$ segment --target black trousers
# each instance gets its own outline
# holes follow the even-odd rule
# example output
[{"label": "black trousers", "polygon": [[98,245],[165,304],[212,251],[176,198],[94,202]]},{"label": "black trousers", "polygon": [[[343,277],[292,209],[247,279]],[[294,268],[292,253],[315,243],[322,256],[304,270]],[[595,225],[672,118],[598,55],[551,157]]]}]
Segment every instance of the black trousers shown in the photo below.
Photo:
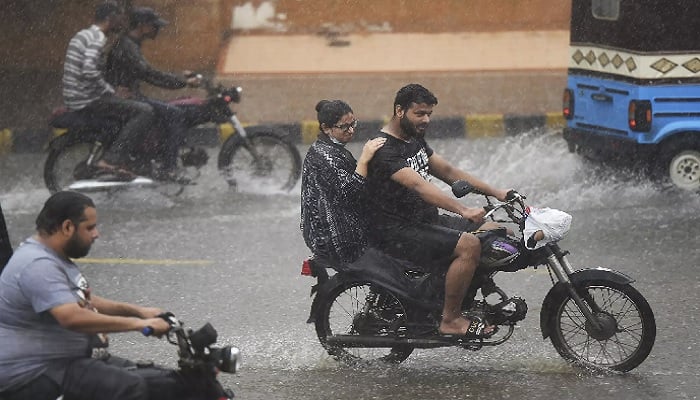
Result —
[{"label": "black trousers", "polygon": [[46,375],[42,375],[23,387],[9,393],[2,393],[5,400],[56,400],[62,393],[65,400],[149,400],[149,393],[146,379],[138,373],[134,363],[121,358],[112,356],[107,360],[101,360],[89,358],[78,359],[69,364],[64,375],[63,385],[60,385]]},{"label": "black trousers", "polygon": [[144,101],[152,107],[159,124],[167,131],[162,144],[163,150],[162,158],[163,160],[162,169],[166,170],[171,170],[177,166],[177,162],[178,150],[184,143],[187,130],[184,111],[178,107],[158,100],[145,98]]},{"label": "black trousers", "polygon": [[127,163],[129,153],[131,153],[134,147],[142,141],[145,135],[151,127],[155,120],[155,114],[152,106],[145,102],[129,99],[120,98],[114,95],[104,95],[99,99],[94,101],[80,111],[98,116],[113,116],[125,121],[116,139],[103,155],[103,159],[107,162],[114,165],[123,165]]}]

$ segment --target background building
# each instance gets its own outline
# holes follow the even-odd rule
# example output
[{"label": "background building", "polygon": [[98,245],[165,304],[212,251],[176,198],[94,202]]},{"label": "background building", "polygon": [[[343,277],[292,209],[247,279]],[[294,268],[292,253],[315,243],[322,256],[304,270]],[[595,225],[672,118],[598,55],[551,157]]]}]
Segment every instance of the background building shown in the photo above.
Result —
[{"label": "background building", "polygon": [[[514,82],[525,82],[526,87],[547,87],[546,99],[540,101],[540,111],[551,111],[553,98],[559,99],[566,72],[558,69],[528,75],[498,76],[475,76],[473,71],[436,75],[434,70],[420,76],[421,70],[396,75],[388,82],[384,73],[342,74],[290,74],[286,71],[230,75],[222,69],[228,56],[233,58],[230,63],[236,65],[236,57],[256,57],[255,54],[231,54],[231,45],[237,38],[254,37],[278,42],[286,36],[319,35],[328,40],[330,46],[344,46],[347,35],[371,35],[417,33],[561,32],[568,30],[570,5],[559,0],[315,0],[197,0],[187,1],[167,0],[119,1],[126,6],[152,6],[171,22],[161,33],[155,42],[148,41],[143,47],[148,59],[161,69],[175,71],[190,69],[216,75],[225,82],[242,82],[247,90],[242,107],[244,121],[283,120],[313,107],[318,98],[310,98],[300,109],[270,110],[270,95],[278,103],[285,100],[290,103],[298,102],[300,98],[289,97],[296,93],[300,97],[332,96],[327,89],[341,81],[349,81],[359,92],[349,99],[357,109],[362,106],[358,82],[365,81],[376,90],[384,80],[390,98],[399,82],[424,78],[436,85],[450,85],[450,81],[475,80],[491,86],[503,78],[506,87],[513,87]],[[4,0],[3,4],[0,49],[0,126],[15,129],[43,129],[52,109],[61,104],[60,83],[63,59],[68,41],[74,33],[90,24],[97,0]],[[435,89],[442,104],[454,104],[458,99],[450,99],[445,91]],[[473,112],[488,112],[498,100],[480,107],[470,107]],[[483,96],[494,95],[504,98],[505,94],[486,93],[477,85],[472,88]],[[382,57],[382,49],[378,47],[375,54],[367,54],[368,59]],[[285,97],[274,97],[272,91],[283,93]],[[286,91],[282,85],[291,83],[293,87]],[[387,105],[383,95],[377,104]],[[164,98],[173,97],[174,93],[163,93]],[[410,43],[406,43],[406,52],[412,51]],[[374,104],[368,104],[366,109],[375,109]],[[345,92],[334,95],[342,98]],[[478,93],[467,93],[471,98]]]}]

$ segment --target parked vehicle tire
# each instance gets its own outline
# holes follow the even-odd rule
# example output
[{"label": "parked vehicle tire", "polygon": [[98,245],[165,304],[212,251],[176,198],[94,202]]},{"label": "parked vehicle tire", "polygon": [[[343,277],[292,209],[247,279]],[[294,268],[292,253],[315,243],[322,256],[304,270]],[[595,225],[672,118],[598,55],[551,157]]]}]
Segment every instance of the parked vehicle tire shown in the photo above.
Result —
[{"label": "parked vehicle tire", "polygon": [[693,140],[693,136],[688,135],[678,140],[675,140],[664,145],[661,150],[657,167],[657,172],[663,181],[668,181],[677,187],[685,190],[694,191],[700,191],[700,134],[696,134],[697,139]]}]

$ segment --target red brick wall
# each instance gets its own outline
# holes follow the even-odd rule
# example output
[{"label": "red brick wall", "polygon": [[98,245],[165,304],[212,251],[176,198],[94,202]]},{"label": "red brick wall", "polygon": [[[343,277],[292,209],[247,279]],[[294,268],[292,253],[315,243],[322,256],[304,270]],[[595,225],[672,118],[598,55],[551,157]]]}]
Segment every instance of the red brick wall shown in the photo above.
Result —
[{"label": "red brick wall", "polygon": [[[284,24],[288,33],[316,33],[326,23],[354,32],[368,30],[366,26],[388,24],[393,32],[431,32],[568,29],[571,2],[564,0],[269,0],[274,2],[276,14],[285,14]],[[91,23],[95,7],[101,0],[2,0],[0,31],[0,72],[4,79],[0,79],[0,127],[45,126],[45,119],[53,107],[61,104],[60,79],[67,43],[74,34]],[[144,51],[151,62],[161,69],[175,71],[190,69],[202,71],[213,70],[218,60],[220,50],[231,30],[233,7],[244,4],[250,0],[117,0],[121,3],[155,7],[171,24],[165,28],[155,42],[146,42]],[[266,0],[251,0],[255,8]]]},{"label": "red brick wall", "polygon": [[[561,0],[349,0],[278,0],[276,9],[278,13],[286,13],[291,32],[312,32],[324,23],[359,27],[363,24],[381,24],[387,21],[394,32],[444,32],[469,31],[545,30],[569,29],[570,2]],[[238,4],[246,1],[233,1]]]},{"label": "red brick wall", "polygon": [[[278,0],[273,0],[278,14],[286,14],[287,33],[315,33],[325,24],[331,24],[352,31],[364,31],[368,25],[380,25],[386,22],[394,32],[433,32],[568,29],[570,3],[560,0]],[[0,52],[4,68],[60,69],[68,40],[74,33],[90,24],[94,8],[100,0],[68,0],[47,2],[43,0],[6,0],[1,13],[3,22],[0,26]],[[244,4],[249,0],[196,0],[188,1],[166,0],[121,0],[125,3],[154,7],[172,23],[161,32],[156,45],[147,42],[144,49],[152,62],[177,68],[210,69],[216,64],[219,50],[229,32],[233,6]],[[263,0],[254,0],[252,4],[260,4]]]}]

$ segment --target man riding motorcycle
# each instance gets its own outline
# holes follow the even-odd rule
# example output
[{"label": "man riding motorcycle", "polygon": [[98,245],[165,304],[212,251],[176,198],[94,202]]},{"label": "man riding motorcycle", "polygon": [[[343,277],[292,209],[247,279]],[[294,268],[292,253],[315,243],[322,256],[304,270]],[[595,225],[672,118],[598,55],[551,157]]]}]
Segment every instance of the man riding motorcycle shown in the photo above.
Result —
[{"label": "man riding motorcycle", "polygon": [[[472,233],[478,229],[495,229],[497,225],[483,221],[484,209],[466,207],[455,199],[445,194],[434,184],[430,182],[431,176],[437,178],[450,185],[459,180],[467,181],[482,192],[504,201],[511,191],[493,187],[451,164],[434,151],[426,142],[425,135],[437,99],[429,90],[418,84],[410,84],[403,87],[397,92],[394,102],[394,116],[375,136],[387,139],[385,145],[377,151],[369,164],[368,191],[371,200],[370,217],[373,222],[370,226],[371,241],[381,250],[395,257],[405,259],[422,266],[429,266],[436,260],[449,259],[449,266],[446,273],[444,306],[438,332],[444,335],[471,338],[487,337],[494,332],[493,327],[476,318],[466,319],[461,314],[461,305],[480,259],[481,241]],[[448,210],[459,216],[439,215],[438,209]]]},{"label": "man riding motorcycle", "polygon": [[18,247],[0,275],[0,342],[3,348],[0,354],[0,397],[7,400],[41,399],[53,400],[62,394],[73,400],[146,400],[150,398],[146,378],[135,369],[135,363],[110,355],[107,350],[108,342],[104,333],[151,330],[156,335],[162,335],[170,329],[170,324],[160,316],[163,310],[110,300],[96,295],[72,259],[86,257],[93,242],[99,237],[95,205],[87,196],[74,192],[57,192],[47,200],[36,220],[37,233]]},{"label": "man riding motorcycle", "polygon": [[77,33],[69,43],[65,58],[63,78],[63,97],[66,107],[71,111],[78,113],[84,117],[101,119],[118,118],[122,123],[118,136],[96,165],[101,173],[114,174],[118,179],[133,177],[133,173],[124,168],[127,163],[129,154],[141,136],[152,124],[154,117],[153,108],[145,103],[116,96],[114,88],[105,79],[103,54],[108,36],[121,30],[124,13],[120,6],[110,2],[105,2],[96,7],[93,25]]},{"label": "man riding motorcycle", "polygon": [[137,7],[130,12],[128,29],[119,39],[108,56],[105,75],[108,82],[117,88],[117,94],[125,98],[137,100],[148,104],[153,107],[156,117],[156,122],[164,125],[169,135],[164,146],[165,157],[160,169],[156,171],[154,178],[161,180],[183,181],[188,179],[177,172],[177,156],[178,149],[184,141],[187,129],[182,110],[175,106],[162,101],[146,97],[140,90],[140,82],[143,81],[158,87],[169,89],[179,89],[188,86],[197,88],[200,84],[200,78],[192,75],[190,71],[184,71],[185,78],[178,77],[177,75],[157,70],[150,65],[142,54],[141,46],[144,39],[155,39],[160,29],[169,23],[157,14],[153,9],[146,7]]}]

